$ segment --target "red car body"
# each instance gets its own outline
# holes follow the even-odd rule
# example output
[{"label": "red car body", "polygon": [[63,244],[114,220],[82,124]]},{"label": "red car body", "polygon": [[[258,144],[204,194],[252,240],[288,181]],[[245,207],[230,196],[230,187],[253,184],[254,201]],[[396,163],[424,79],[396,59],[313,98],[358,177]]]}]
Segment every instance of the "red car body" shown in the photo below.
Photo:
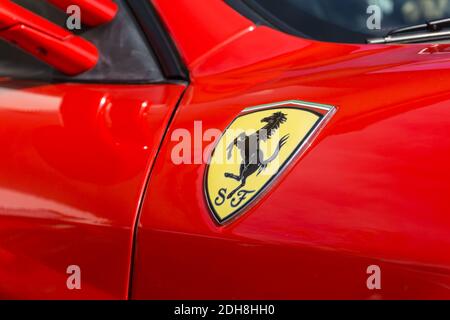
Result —
[{"label": "red car body", "polygon": [[[420,299],[450,299],[450,136],[450,73],[450,49],[446,44],[376,45],[326,43],[299,38],[264,26],[257,26],[220,0],[179,0],[175,1],[156,0],[152,2],[182,56],[190,77],[189,83],[131,85],[59,83],[40,83],[6,79],[0,81],[0,298],[15,299]],[[301,100],[335,106],[336,112],[302,156],[296,159],[257,202],[231,223],[218,225],[211,216],[202,190],[206,164],[174,165],[170,153],[176,143],[169,138],[178,127],[194,131],[194,121],[201,120],[203,129],[216,128],[223,130],[247,107],[289,100]],[[82,269],[82,290],[68,290],[66,268],[73,263]],[[381,290],[368,290],[366,283],[369,265],[378,265],[382,273]],[[193,147],[202,150],[211,142]]]}]

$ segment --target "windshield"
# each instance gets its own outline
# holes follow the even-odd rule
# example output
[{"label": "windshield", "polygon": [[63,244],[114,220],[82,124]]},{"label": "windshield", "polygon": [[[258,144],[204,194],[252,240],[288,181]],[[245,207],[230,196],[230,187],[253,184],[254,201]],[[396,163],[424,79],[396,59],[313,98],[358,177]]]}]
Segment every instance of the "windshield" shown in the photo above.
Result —
[{"label": "windshield", "polygon": [[442,19],[450,16],[450,0],[243,0],[249,7],[271,25],[287,32],[306,37],[324,41],[356,43],[365,43],[368,38],[383,36],[392,29],[422,23],[428,20]]}]

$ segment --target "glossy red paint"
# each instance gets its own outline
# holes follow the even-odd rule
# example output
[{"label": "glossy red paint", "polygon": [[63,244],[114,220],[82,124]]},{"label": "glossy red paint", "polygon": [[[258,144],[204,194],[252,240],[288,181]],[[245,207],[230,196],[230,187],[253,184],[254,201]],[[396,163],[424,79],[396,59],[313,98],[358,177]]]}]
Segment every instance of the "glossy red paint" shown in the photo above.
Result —
[{"label": "glossy red paint", "polygon": [[[180,85],[124,85],[56,84],[35,83],[3,79],[0,83],[0,244],[0,299],[126,299],[128,290],[133,229],[147,175],[172,112],[184,88]],[[81,267],[82,290],[68,290],[66,286],[68,265],[77,265]]]},{"label": "glossy red paint", "polygon": [[166,23],[166,27],[174,39],[176,44],[181,52],[187,65],[191,67],[206,57],[213,52],[218,50],[238,36],[245,33],[251,29],[253,25],[250,21],[238,15],[233,11],[222,1],[209,1],[206,5],[204,0],[177,0],[174,6],[174,2],[165,0],[154,0],[152,3]]},{"label": "glossy red paint", "polygon": [[77,75],[93,68],[97,63],[99,56],[97,48],[91,43],[83,38],[79,37],[43,18],[8,0],[3,0],[0,4],[0,38],[13,44],[30,54],[52,66],[58,70],[68,75]]},{"label": "glossy red paint", "polygon": [[[175,7],[161,0],[154,0],[186,59],[190,64],[192,81],[169,127],[168,138],[178,127],[193,131],[194,120],[202,120],[203,129],[216,128],[223,130],[245,107],[293,99],[335,105],[338,111],[303,156],[297,159],[257,204],[236,220],[223,226],[217,225],[208,210],[203,191],[204,164],[176,165],[171,161],[171,151],[178,142],[165,139],[152,172],[139,223],[135,261],[132,298],[211,299],[277,299],[346,298],[359,299],[450,298],[450,206],[449,199],[450,125],[450,73],[450,61],[444,47],[425,45],[352,45],[324,43],[300,39],[263,27],[256,27],[248,32],[241,32],[245,20],[221,2],[213,0],[202,2],[202,15],[195,15],[192,27],[211,26],[196,33],[200,54],[192,48],[190,28],[181,28],[200,6],[190,7],[188,1],[179,1]],[[373,291],[366,288],[367,266],[380,265],[382,272],[382,289]],[[219,36],[223,31],[217,30],[215,43],[205,44],[198,39],[209,39],[219,16],[230,16],[227,36]],[[205,141],[201,151],[210,143]]]},{"label": "glossy red paint", "polygon": [[[1,79],[0,85],[0,298],[117,299],[134,298],[273,299],[352,298],[363,299],[450,298],[450,221],[449,214],[450,108],[450,62],[447,45],[349,45],[324,43],[297,38],[262,26],[255,26],[219,0],[197,1],[178,0],[175,7],[171,1],[153,0],[189,67],[191,82],[188,88],[176,84],[134,85],[79,84],[50,84]],[[217,225],[206,205],[203,189],[204,164],[174,165],[170,154],[177,143],[169,138],[178,127],[193,132],[194,121],[202,120],[203,131],[211,128],[224,129],[245,107],[293,99],[335,105],[337,112],[304,154],[293,163],[258,202],[237,219],[222,226]],[[366,288],[367,266],[377,264],[382,270],[382,290],[372,291]],[[82,290],[68,290],[66,268],[74,263],[82,269]],[[136,233],[135,254],[132,258],[133,237]],[[198,151],[203,151],[211,142],[206,140]],[[184,92],[179,108],[174,107]]]},{"label": "glossy red paint", "polygon": [[65,12],[71,7],[69,6],[75,5],[80,8],[81,16],[83,23],[89,26],[93,27],[101,25],[112,21],[115,17],[118,11],[118,5],[111,0],[46,0],[51,3]]}]

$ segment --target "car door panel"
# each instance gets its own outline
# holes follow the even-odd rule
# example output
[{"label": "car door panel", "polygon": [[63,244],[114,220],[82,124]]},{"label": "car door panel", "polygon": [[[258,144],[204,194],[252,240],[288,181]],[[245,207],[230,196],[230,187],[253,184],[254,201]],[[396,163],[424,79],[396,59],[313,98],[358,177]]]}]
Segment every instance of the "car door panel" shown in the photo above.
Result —
[{"label": "car door panel", "polygon": [[[154,85],[50,84],[3,79],[0,83],[0,244],[0,298],[56,298],[60,299],[85,298],[115,299],[127,297],[134,225],[146,179],[173,111],[184,89],[183,85],[158,84]],[[70,290],[66,283],[69,276],[66,269],[71,265],[79,266],[81,273],[81,290]]]}]

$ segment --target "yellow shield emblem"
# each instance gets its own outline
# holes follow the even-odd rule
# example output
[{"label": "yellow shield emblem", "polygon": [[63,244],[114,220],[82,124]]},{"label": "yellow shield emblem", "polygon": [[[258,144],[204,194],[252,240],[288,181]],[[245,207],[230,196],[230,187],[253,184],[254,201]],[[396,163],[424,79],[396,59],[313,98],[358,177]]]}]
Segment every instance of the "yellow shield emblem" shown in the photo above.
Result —
[{"label": "yellow shield emblem", "polygon": [[335,110],[332,106],[296,101],[286,101],[286,102],[264,105],[245,109],[227,128],[215,146],[205,173],[205,194],[208,205],[216,220],[221,224],[235,217],[257,198],[273,181],[277,177],[293,158],[305,150],[311,140],[318,131]]}]

